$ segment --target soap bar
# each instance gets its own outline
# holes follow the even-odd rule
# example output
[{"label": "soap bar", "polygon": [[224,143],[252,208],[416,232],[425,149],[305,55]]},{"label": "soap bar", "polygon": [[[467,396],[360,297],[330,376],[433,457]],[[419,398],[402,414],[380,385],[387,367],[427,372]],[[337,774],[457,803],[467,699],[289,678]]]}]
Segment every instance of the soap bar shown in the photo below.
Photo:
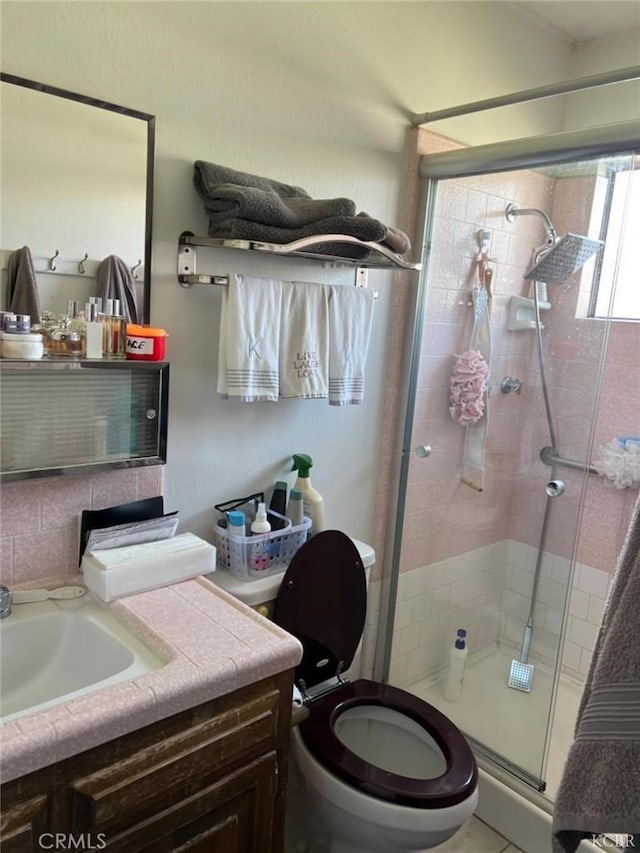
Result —
[{"label": "soap bar", "polygon": [[216,561],[216,548],[193,533],[183,533],[168,539],[116,548],[97,550],[83,555],[81,566],[86,586],[106,603],[116,598],[157,588],[215,571]]}]

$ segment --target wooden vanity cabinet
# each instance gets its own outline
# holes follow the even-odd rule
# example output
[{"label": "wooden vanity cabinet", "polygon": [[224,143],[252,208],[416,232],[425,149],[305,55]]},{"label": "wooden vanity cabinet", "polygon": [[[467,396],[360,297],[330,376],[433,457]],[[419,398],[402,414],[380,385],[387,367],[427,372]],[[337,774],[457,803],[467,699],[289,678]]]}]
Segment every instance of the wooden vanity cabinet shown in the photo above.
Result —
[{"label": "wooden vanity cabinet", "polygon": [[[0,850],[7,853],[62,849],[108,850],[114,853],[176,853],[278,853],[282,852],[290,726],[293,673],[286,672],[176,715],[2,786],[2,828]],[[67,845],[54,847],[55,838],[68,837]]]}]

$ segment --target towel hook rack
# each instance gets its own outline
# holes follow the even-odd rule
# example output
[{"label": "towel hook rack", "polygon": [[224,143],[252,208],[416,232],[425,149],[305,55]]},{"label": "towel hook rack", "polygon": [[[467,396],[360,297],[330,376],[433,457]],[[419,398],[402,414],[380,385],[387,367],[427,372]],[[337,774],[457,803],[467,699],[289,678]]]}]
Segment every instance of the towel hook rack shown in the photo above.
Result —
[{"label": "towel hook rack", "polygon": [[55,271],[57,267],[56,268],[55,260],[59,255],[60,254],[58,249],[56,249],[54,255],[50,258],[48,260],[48,269],[51,271]]},{"label": "towel hook rack", "polygon": [[78,263],[78,273],[82,275],[86,274],[86,270],[84,264],[88,259],[88,253],[85,253],[83,258]]},{"label": "towel hook rack", "polygon": [[138,267],[140,267],[142,263],[142,259],[139,259],[137,263],[132,266],[131,269],[132,277],[137,280],[138,277],[137,272]]}]

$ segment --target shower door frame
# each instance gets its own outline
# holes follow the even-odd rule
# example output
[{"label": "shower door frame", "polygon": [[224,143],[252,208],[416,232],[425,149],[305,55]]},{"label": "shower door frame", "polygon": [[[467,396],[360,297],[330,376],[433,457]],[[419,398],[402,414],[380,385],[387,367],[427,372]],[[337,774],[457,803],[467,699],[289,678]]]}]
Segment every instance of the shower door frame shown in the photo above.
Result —
[{"label": "shower door frame", "polygon": [[[640,150],[640,123],[625,122],[581,131],[574,131],[460,149],[422,156],[419,160],[420,185],[416,233],[420,237],[422,249],[421,270],[412,307],[413,316],[403,431],[397,483],[397,494],[390,563],[386,587],[386,600],[381,609],[381,655],[378,659],[377,676],[384,682],[389,682],[396,603],[400,571],[409,469],[411,459],[417,385],[420,365],[438,184],[443,180],[527,169],[617,154],[634,153]],[[539,789],[538,780],[487,746],[470,738],[474,748],[502,769]],[[563,615],[559,654],[564,640],[569,600],[569,580]],[[549,709],[553,711],[560,668],[556,665]],[[549,745],[549,724],[544,747],[543,767]],[[578,529],[576,525],[572,553],[574,563]],[[579,510],[581,511],[584,500],[584,485]]]}]

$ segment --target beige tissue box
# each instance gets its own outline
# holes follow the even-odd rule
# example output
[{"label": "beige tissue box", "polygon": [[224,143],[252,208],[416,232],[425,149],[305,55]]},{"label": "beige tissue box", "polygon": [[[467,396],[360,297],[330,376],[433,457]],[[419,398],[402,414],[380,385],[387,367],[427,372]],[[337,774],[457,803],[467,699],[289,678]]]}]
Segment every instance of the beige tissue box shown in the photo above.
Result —
[{"label": "beige tissue box", "polygon": [[107,603],[116,598],[157,588],[215,571],[216,563],[216,548],[192,533],[183,533],[167,539],[110,549],[98,550],[84,554],[81,565],[86,587]]}]

